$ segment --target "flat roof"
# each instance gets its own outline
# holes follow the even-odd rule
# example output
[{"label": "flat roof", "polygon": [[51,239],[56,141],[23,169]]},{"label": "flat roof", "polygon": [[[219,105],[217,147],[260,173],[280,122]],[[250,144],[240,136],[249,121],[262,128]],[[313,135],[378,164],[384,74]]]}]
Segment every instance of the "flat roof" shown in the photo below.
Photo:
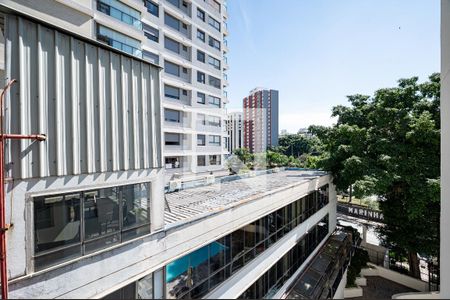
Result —
[{"label": "flat roof", "polygon": [[233,207],[278,191],[302,184],[328,174],[327,172],[314,170],[284,170],[279,172],[266,174],[202,186],[165,194],[166,199],[165,220],[166,225],[189,222],[204,216]]}]

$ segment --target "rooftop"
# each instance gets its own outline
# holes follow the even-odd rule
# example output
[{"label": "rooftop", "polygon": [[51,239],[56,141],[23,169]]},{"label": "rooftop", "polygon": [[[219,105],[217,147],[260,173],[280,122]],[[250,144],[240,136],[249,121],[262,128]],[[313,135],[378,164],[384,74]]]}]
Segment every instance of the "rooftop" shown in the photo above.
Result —
[{"label": "rooftop", "polygon": [[165,213],[165,220],[166,224],[182,223],[191,221],[241,204],[264,196],[279,191],[302,184],[328,174],[326,172],[313,170],[283,170],[279,172],[269,171],[261,175],[243,178],[235,176],[236,180],[230,180],[225,178],[216,183],[192,188],[166,194],[167,207]]}]

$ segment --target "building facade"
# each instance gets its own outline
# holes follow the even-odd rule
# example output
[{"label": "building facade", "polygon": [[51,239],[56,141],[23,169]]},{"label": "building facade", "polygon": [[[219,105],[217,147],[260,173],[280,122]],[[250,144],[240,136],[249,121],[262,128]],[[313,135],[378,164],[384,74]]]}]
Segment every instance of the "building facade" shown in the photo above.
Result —
[{"label": "building facade", "polygon": [[231,153],[236,149],[244,148],[244,121],[242,112],[233,112],[228,114],[227,125],[228,138],[227,141],[228,152]]},{"label": "building facade", "polygon": [[187,177],[199,173],[223,170],[223,155],[228,152],[222,140],[226,136],[225,123],[226,117],[225,108],[227,101],[226,92],[228,67],[226,54],[228,50],[226,36],[228,36],[226,3],[222,0],[83,0],[75,1],[65,0],[15,1],[6,0],[1,1],[12,8],[70,31],[107,44],[113,47],[163,67],[162,79],[163,127],[163,144],[164,166],[167,171],[167,179],[176,172]]},{"label": "building facade", "polygon": [[279,92],[275,90],[270,90],[262,88],[256,88],[251,91],[249,96],[243,99],[244,129],[244,147],[249,149],[253,153],[257,153],[264,152],[268,147],[277,146],[278,142],[279,120],[278,121],[279,109]]}]

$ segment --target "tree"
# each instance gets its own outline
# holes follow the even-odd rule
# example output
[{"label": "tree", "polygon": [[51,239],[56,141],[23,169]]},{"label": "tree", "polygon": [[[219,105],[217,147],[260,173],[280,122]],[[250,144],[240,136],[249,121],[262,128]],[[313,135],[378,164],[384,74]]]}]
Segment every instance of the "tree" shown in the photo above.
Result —
[{"label": "tree", "polygon": [[335,106],[331,115],[338,118],[337,124],[331,128],[314,129],[324,144],[326,152],[319,164],[333,174],[337,189],[343,190],[352,185],[355,196],[378,195],[381,201],[380,208],[383,212],[385,225],[378,229],[385,246],[403,249],[409,253],[410,274],[415,277],[420,277],[417,253],[427,256],[437,256],[439,247],[440,185],[439,181],[440,171],[440,81],[439,74],[432,74],[427,82],[419,84],[417,77],[398,80],[398,87],[377,90],[373,97],[362,95],[348,96],[351,107]]},{"label": "tree", "polygon": [[233,154],[237,155],[240,160],[245,164],[246,164],[253,160],[253,154],[246,148],[238,148],[233,151]]}]

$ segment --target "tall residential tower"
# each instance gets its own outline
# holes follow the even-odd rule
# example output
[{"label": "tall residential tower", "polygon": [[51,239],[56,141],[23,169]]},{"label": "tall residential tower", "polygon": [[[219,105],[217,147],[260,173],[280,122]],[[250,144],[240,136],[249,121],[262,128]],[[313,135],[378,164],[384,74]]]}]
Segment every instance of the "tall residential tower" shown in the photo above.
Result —
[{"label": "tall residential tower", "polygon": [[278,145],[278,134],[279,92],[276,90],[270,90],[262,88],[256,88],[250,91],[250,95],[243,100],[244,120],[244,147],[248,148],[251,152],[256,153],[263,152],[269,147]]}]

